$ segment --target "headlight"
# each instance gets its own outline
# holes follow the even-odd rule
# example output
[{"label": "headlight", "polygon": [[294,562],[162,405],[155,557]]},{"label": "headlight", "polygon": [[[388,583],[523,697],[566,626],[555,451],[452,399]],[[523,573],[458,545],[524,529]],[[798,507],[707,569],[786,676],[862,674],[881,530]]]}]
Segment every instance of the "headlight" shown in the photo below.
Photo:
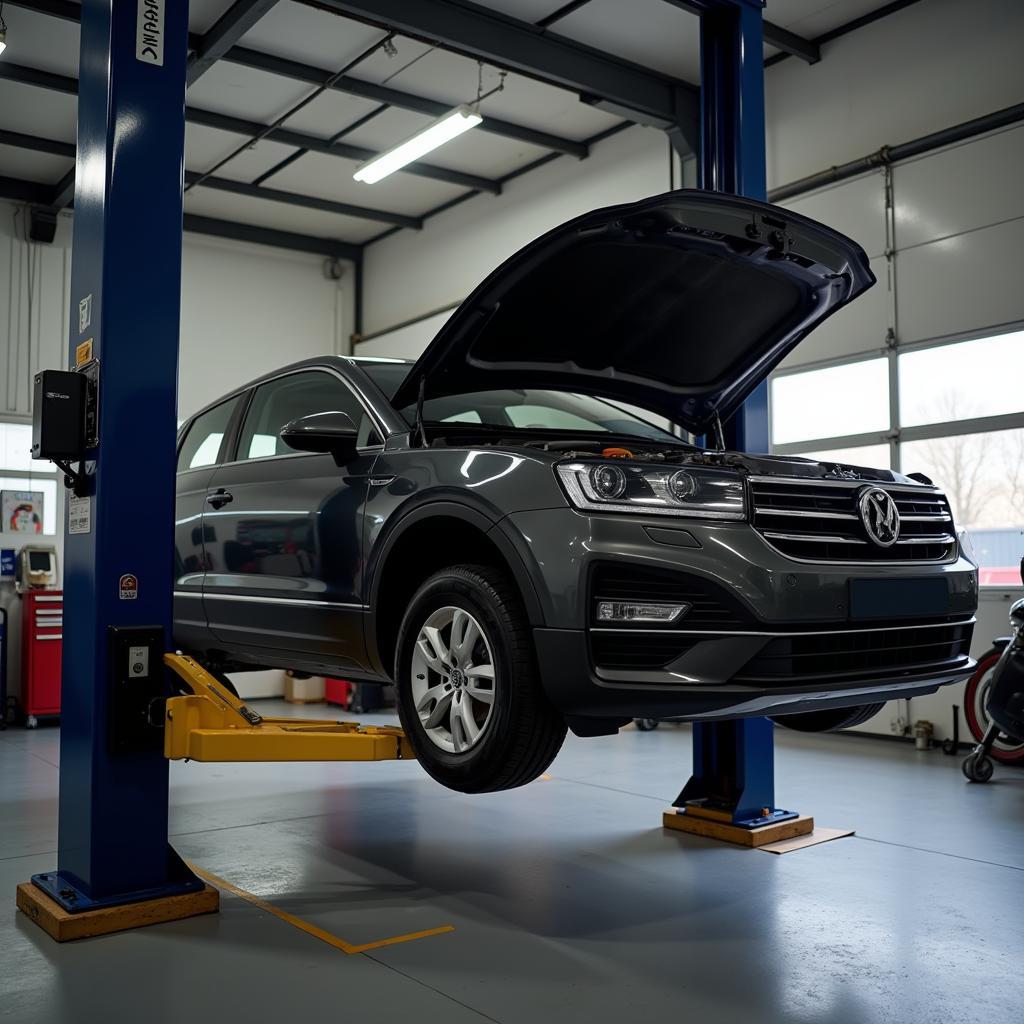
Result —
[{"label": "headlight", "polygon": [[633,462],[566,462],[555,467],[570,502],[579,509],[738,520],[746,518],[744,481],[737,473],[695,467],[656,466]]}]

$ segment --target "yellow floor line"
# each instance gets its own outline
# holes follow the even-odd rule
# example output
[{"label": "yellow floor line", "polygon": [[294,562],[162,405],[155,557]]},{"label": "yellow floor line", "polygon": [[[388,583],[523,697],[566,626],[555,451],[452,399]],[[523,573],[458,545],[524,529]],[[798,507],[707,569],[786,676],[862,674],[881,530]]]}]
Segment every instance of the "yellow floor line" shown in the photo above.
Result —
[{"label": "yellow floor line", "polygon": [[190,863],[189,866],[194,873],[216,887],[231,893],[300,930],[348,954],[356,954],[379,948],[434,936],[454,931],[454,926],[447,925],[432,929],[390,937],[362,944],[353,944],[271,904],[265,900],[225,880]]}]

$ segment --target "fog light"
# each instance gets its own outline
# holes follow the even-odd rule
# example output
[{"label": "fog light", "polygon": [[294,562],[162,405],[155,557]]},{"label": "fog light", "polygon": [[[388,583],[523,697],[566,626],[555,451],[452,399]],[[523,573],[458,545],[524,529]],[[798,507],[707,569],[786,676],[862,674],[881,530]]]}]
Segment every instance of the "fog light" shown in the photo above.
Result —
[{"label": "fog light", "polygon": [[597,618],[599,622],[648,622],[671,623],[687,613],[692,605],[688,603],[669,604],[665,603],[636,603],[600,601],[597,608]]}]

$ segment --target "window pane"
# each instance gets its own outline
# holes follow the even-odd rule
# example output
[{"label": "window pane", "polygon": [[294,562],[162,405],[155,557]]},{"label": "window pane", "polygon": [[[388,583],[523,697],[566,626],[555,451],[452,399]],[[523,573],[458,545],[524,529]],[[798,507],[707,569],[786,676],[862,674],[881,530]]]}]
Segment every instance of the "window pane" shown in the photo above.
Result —
[{"label": "window pane", "polygon": [[539,405],[525,404],[506,408],[507,414],[513,425],[519,428],[561,429],[574,430],[593,430],[594,424],[590,421],[565,410]]},{"label": "window pane", "polygon": [[56,469],[51,462],[31,459],[32,429],[31,424],[0,422],[0,470],[30,471],[34,473],[55,473]]},{"label": "window pane", "polygon": [[781,376],[772,380],[772,440],[775,444],[875,431],[888,430],[890,421],[887,359],[878,358],[843,365]]},{"label": "window pane", "polygon": [[1019,583],[1019,563],[1024,551],[1024,429],[949,437],[903,444],[900,449],[903,472],[923,472],[945,491],[952,505],[957,527],[969,529],[982,567],[981,583],[1002,585]]},{"label": "window pane", "polygon": [[232,415],[240,399],[236,397],[219,405],[198,417],[191,426],[179,452],[177,466],[178,472],[214,465],[216,461],[221,444]]},{"label": "window pane", "polygon": [[292,374],[259,387],[245,418],[238,449],[238,459],[255,459],[278,455],[296,453],[279,436],[281,429],[290,422],[301,417],[323,412],[338,411],[347,413],[359,430],[358,444],[365,445],[371,432],[371,422],[353,392],[339,379],[325,372],[313,371]]},{"label": "window pane", "polygon": [[839,449],[821,450],[810,453],[799,453],[799,457],[813,459],[822,462],[838,463],[868,468],[881,469],[890,469],[890,458],[889,447],[885,445],[873,445]]},{"label": "window pane", "polygon": [[899,358],[900,392],[900,414],[903,427],[907,426],[1024,411],[1019,374],[1014,371],[1024,363],[1024,330],[988,338],[971,340],[903,354]]},{"label": "window pane", "polygon": [[[22,533],[27,525],[29,532],[52,535],[56,534],[57,520],[58,482],[52,477],[12,477],[0,476],[0,492],[7,492],[2,503],[3,521],[0,525],[0,533]],[[42,492],[42,516],[38,517],[38,510],[25,507],[35,502],[15,500],[18,492]],[[63,494],[60,493],[61,507],[63,509]],[[40,526],[40,531],[35,529],[36,524]]]}]

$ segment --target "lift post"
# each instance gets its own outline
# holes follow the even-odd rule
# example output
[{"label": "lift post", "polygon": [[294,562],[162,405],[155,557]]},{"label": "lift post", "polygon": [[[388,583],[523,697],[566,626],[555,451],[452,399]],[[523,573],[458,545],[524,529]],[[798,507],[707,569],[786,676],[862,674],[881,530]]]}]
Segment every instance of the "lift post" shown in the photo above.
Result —
[{"label": "lift post", "polygon": [[[165,689],[162,657],[171,622],[177,371],[181,267],[185,73],[187,54],[187,4],[157,0],[82,0],[69,352],[69,368],[86,373],[92,385],[82,486],[76,487],[74,524],[65,529],[65,598],[57,867],[19,888],[18,906],[39,923],[79,919],[94,913],[104,919],[84,928],[90,934],[125,926],[134,915],[113,909],[146,904],[133,923],[147,923],[216,910],[218,893],[194,875],[168,844],[168,763],[124,698]],[[59,938],[67,932],[55,924],[50,933]]]},{"label": "lift post", "polygon": [[[701,131],[698,178],[700,187],[764,200],[766,196],[762,0],[697,0],[691,5],[701,11]],[[814,820],[775,806],[773,724],[765,717],[717,722],[696,722],[693,727],[693,774],[663,820],[666,827],[753,846],[811,832]],[[769,449],[768,384],[762,383],[725,426],[726,446],[735,450],[765,452]]]}]

